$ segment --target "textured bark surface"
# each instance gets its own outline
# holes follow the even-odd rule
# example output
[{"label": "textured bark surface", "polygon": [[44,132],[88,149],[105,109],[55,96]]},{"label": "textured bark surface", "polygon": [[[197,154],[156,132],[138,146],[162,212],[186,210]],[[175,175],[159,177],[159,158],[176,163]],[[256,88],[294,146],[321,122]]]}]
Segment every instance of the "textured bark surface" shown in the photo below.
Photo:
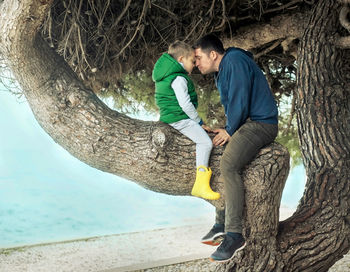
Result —
[{"label": "textured bark surface", "polygon": [[280,223],[277,236],[274,236],[273,220],[271,223],[271,228],[262,233],[258,233],[251,238],[247,232],[248,246],[228,265],[218,268],[218,270],[239,271],[326,271],[349,250],[350,224],[350,181],[350,125],[349,104],[350,100],[349,61],[350,56],[349,51],[337,48],[334,39],[339,28],[338,18],[340,6],[336,1],[319,1],[310,18],[299,45],[298,60],[298,74],[297,111],[299,135],[304,162],[307,174],[307,182],[304,195],[294,215],[285,221]]},{"label": "textured bark surface", "polygon": [[[349,79],[343,75],[349,63],[349,55],[335,47],[331,38],[338,27],[337,17],[341,8],[333,1],[320,1],[313,12],[300,44],[298,80],[298,115],[300,139],[308,178],[306,191],[296,213],[290,219],[278,224],[278,212],[283,188],[289,169],[289,155],[285,148],[275,143],[264,148],[243,172],[246,192],[245,230],[248,246],[227,265],[218,266],[219,271],[325,271],[349,249],[349,168]],[[128,178],[151,190],[175,195],[188,195],[194,182],[195,152],[194,144],[171,128],[158,122],[146,122],[130,118],[110,109],[99,100],[92,91],[84,86],[65,62],[37,34],[41,22],[50,6],[51,1],[36,1],[32,0],[12,1],[0,1],[0,50],[21,86],[37,120],[47,133],[74,156],[95,168]],[[223,185],[219,178],[219,162],[223,149],[215,147],[211,159],[211,165],[213,169],[213,188],[223,194]],[[211,203],[217,207],[223,206],[224,198]]]},{"label": "textured bark surface", "polygon": [[[54,52],[40,36],[36,35],[40,20],[45,15],[50,3],[37,2],[28,0],[19,2],[4,2],[1,7],[1,37],[14,37],[1,41],[0,47],[22,88],[36,118],[45,131],[57,142],[77,158],[95,168],[127,178],[136,182],[142,186],[151,190],[164,193],[178,195],[189,195],[195,179],[195,144],[170,127],[159,122],[147,122],[133,119],[110,109],[100,101],[93,92],[85,87],[59,55]],[[280,145],[274,144],[262,150],[251,167],[253,172],[265,171],[266,162],[287,170],[285,174],[277,177],[278,183],[284,184],[289,168],[288,151]],[[219,147],[212,152],[210,164],[213,170],[212,188],[223,193],[223,184],[219,180],[219,162],[223,149]],[[211,201],[216,206],[221,208],[224,204],[224,197],[217,201]],[[27,24],[28,19],[33,25]],[[17,28],[24,28],[20,32]],[[257,179],[257,175],[250,178]],[[272,151],[275,155],[271,156]]]},{"label": "textured bark surface", "polygon": [[272,18],[270,22],[263,24],[250,25],[246,27],[240,28],[235,36],[228,39],[222,39],[225,47],[233,46],[243,48],[247,50],[261,46],[277,40],[283,40],[296,38],[300,38],[303,32],[305,23],[306,23],[310,13],[308,10],[303,12],[297,13],[289,15],[283,15]]},{"label": "textured bark surface", "polygon": [[331,42],[339,27],[338,17],[340,6],[336,1],[320,1],[311,16],[300,45],[299,56],[298,84],[297,113],[300,141],[307,178],[306,190],[295,215],[282,224],[279,236],[280,249],[286,262],[286,271],[325,271],[349,250],[350,225],[349,214],[350,210],[349,187],[350,167],[350,148],[349,99],[350,81],[347,75],[349,70],[349,50],[340,50]]}]

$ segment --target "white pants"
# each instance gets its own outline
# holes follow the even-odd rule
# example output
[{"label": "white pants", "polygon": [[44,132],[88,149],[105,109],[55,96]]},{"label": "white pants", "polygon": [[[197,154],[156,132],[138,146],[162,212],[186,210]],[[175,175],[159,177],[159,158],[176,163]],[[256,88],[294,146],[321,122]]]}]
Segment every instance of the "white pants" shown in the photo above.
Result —
[{"label": "white pants", "polygon": [[196,143],[196,167],[202,166],[208,167],[209,159],[211,151],[213,146],[212,141],[205,130],[197,123],[190,119],[185,119],[169,124],[171,126],[179,131],[190,139]]}]

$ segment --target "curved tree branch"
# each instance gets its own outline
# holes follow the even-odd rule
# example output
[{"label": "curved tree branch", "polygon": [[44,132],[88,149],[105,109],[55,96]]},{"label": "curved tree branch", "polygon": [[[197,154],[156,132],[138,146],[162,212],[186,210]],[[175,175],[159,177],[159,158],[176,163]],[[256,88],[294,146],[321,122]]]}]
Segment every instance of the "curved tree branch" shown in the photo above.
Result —
[{"label": "curved tree branch", "polygon": [[222,6],[222,20],[220,24],[214,28],[215,31],[219,30],[224,27],[226,20],[227,22],[226,12],[226,8],[225,1],[223,0],[221,0]]},{"label": "curved tree branch", "polygon": [[[50,2],[44,3],[27,0],[19,2],[16,8],[1,13],[13,17],[12,24],[8,24],[3,17],[0,19],[1,35],[6,36],[11,33],[16,38],[1,43],[1,51],[8,60],[9,65],[19,82],[38,122],[49,135],[75,157],[95,168],[127,178],[136,182],[142,186],[151,190],[176,195],[189,195],[195,179],[195,145],[189,140],[170,127],[159,122],[146,122],[130,118],[110,109],[100,101],[92,91],[84,86],[67,64],[36,32],[48,9]],[[282,168],[288,171],[289,157],[287,150],[278,144],[266,147],[257,157],[253,171],[258,171],[264,161],[269,161],[272,156],[267,151],[279,153],[271,163],[278,165],[278,169]],[[219,174],[219,162],[223,149],[219,147],[213,151],[210,164],[213,170],[212,186],[215,190],[223,192],[223,184],[218,180]],[[32,15],[32,9],[38,11],[33,19],[37,22],[28,24],[24,21],[19,19]],[[211,202],[218,207],[222,207],[224,199]],[[283,185],[287,174],[277,178]],[[10,52],[9,48],[16,49]],[[20,26],[21,32],[17,33]]]},{"label": "curved tree branch", "polygon": [[307,19],[311,11],[304,11],[306,12],[296,13],[291,15],[277,16],[272,19],[271,18],[271,22],[264,24],[249,25],[248,27],[240,28],[235,36],[229,39],[223,37],[223,42],[225,47],[234,46],[242,48],[248,50],[262,46],[276,40],[291,38],[300,38],[303,32],[305,25]]},{"label": "curved tree branch", "polygon": [[[238,255],[230,265],[242,270],[267,271],[323,271],[349,249],[349,190],[348,180],[350,165],[348,160],[349,145],[348,128],[343,122],[347,110],[336,106],[347,101],[346,85],[339,81],[341,56],[329,43],[329,35],[338,17],[333,10],[334,1],[318,1],[315,14],[303,13],[271,20],[270,24],[242,30],[236,39],[226,39],[225,45],[236,45],[249,49],[276,40],[302,36],[298,74],[299,80],[297,114],[300,128],[300,134],[309,180],[303,199],[294,216],[281,224],[278,232],[278,212],[283,188],[289,169],[289,155],[285,148],[275,143],[263,148],[256,157],[243,171],[246,207],[244,218],[245,234],[248,244],[245,250]],[[38,34],[38,30],[47,13],[52,1],[24,0],[7,0],[0,2],[0,52],[18,80],[38,122],[53,139],[77,158],[98,169],[128,178],[149,189],[170,194],[189,195],[195,178],[195,144],[170,127],[159,122],[147,122],[133,119],[110,109],[98,99],[94,93],[82,83],[67,64]],[[220,179],[219,161],[224,149],[218,147],[213,150],[210,164],[213,170],[212,188],[223,193],[223,185]],[[304,18],[311,17],[308,28],[303,32]],[[217,207],[222,207],[224,203],[222,199],[210,202]],[[315,104],[322,112],[315,117]],[[316,142],[319,146],[318,150],[311,145]],[[307,118],[302,120],[302,111]],[[324,129],[327,121],[327,133]]]},{"label": "curved tree branch", "polygon": [[132,42],[135,38],[137,34],[140,30],[142,30],[143,25],[141,23],[146,13],[148,6],[149,3],[148,0],[144,0],[144,2],[141,14],[138,20],[138,23],[135,31],[132,37],[120,51],[116,56],[116,58],[121,55],[124,51]]},{"label": "curved tree branch", "polygon": [[124,8],[118,17],[112,25],[109,31],[112,31],[113,28],[117,26],[124,15],[128,9],[130,5],[132,0],[128,0],[128,1],[125,6]]},{"label": "curved tree branch", "polygon": [[271,51],[275,48],[280,45],[282,41],[278,40],[275,42],[270,46],[261,52],[258,52],[260,53],[254,55],[254,58],[258,59],[260,57],[266,54]]}]

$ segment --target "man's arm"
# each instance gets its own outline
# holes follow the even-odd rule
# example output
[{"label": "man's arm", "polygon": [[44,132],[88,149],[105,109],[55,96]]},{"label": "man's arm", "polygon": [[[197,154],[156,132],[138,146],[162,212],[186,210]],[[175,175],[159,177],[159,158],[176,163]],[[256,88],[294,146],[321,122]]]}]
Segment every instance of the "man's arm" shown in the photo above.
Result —
[{"label": "man's arm", "polygon": [[222,86],[221,92],[227,97],[224,107],[227,120],[225,129],[230,136],[244,123],[249,116],[249,107],[252,84],[252,71],[250,70],[248,62],[241,56],[237,55],[237,57],[231,62],[225,65],[220,76],[221,78],[227,80]]}]

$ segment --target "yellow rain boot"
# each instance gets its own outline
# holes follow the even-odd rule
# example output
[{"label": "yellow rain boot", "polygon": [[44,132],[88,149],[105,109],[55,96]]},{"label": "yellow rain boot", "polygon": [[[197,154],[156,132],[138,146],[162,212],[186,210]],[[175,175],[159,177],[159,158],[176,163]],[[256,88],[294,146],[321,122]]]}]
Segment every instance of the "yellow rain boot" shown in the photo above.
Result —
[{"label": "yellow rain boot", "polygon": [[[211,169],[204,166],[199,166],[197,169],[196,175],[196,179],[191,193],[192,195],[206,199],[212,200],[216,200],[220,198],[220,194],[211,190],[210,185],[210,180],[212,173]],[[206,171],[200,171],[200,169],[204,169]]]}]

